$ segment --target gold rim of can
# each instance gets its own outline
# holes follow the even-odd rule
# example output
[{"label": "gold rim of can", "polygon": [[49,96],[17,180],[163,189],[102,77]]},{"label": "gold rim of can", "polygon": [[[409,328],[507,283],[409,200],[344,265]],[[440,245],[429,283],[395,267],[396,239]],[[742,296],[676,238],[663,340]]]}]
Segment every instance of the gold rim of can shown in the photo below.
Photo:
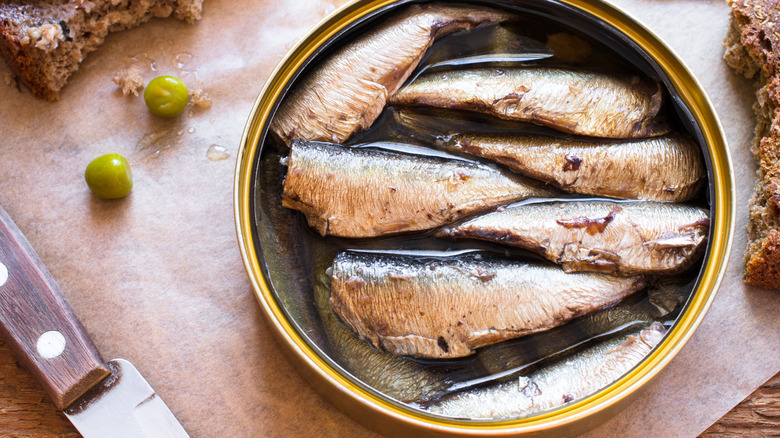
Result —
[{"label": "gold rim of can", "polygon": [[733,240],[735,217],[734,177],[726,140],[722,128],[709,99],[698,82],[682,61],[655,35],[624,12],[611,5],[595,0],[557,0],[562,4],[581,10],[595,19],[613,27],[627,37],[661,67],[700,129],[711,160],[710,172],[712,224],[708,258],[701,271],[697,287],[687,306],[661,344],[633,370],[597,393],[562,408],[525,418],[511,420],[477,421],[453,420],[428,416],[378,396],[351,381],[318,355],[297,332],[274,297],[264,277],[254,240],[251,204],[253,173],[260,150],[260,143],[273,108],[288,83],[307,60],[317,53],[319,47],[350,25],[372,13],[398,2],[392,0],[360,0],[344,5],[317,25],[294,46],[272,73],[255,101],[241,139],[234,184],[234,211],[240,250],[252,285],[259,302],[279,341],[288,347],[304,376],[314,379],[311,384],[332,402],[363,423],[379,425],[384,433],[420,431],[444,435],[503,435],[589,429],[614,413],[617,404],[633,394],[672,360],[688,340],[701,322],[713,300],[724,273]]}]

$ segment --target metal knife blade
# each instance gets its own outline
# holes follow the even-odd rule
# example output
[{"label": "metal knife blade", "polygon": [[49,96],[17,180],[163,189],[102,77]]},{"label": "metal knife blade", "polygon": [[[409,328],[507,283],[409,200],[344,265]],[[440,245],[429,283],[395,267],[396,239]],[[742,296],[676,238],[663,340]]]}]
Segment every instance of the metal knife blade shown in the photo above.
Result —
[{"label": "metal knife blade", "polygon": [[114,359],[108,363],[112,373],[94,387],[83,397],[64,410],[66,416],[82,434],[92,436],[101,436],[119,438],[151,437],[169,437],[173,438],[188,437],[188,435],[162,400],[131,363],[123,359]]},{"label": "metal knife blade", "polygon": [[20,230],[4,210],[0,207],[0,334],[26,368],[37,378],[58,408],[62,409],[80,433],[87,438],[109,437],[128,438],[188,437],[187,433],[152,388],[130,362],[120,359],[105,363],[52,276]]}]

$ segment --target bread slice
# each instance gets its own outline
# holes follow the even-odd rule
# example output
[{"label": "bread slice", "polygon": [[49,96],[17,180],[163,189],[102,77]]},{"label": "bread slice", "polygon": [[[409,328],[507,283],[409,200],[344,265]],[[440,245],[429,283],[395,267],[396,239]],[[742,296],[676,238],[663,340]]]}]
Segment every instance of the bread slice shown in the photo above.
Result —
[{"label": "bread slice", "polygon": [[4,58],[20,81],[29,87],[35,96],[52,101],[59,99],[60,91],[88,53],[94,50],[102,43],[109,32],[121,30],[136,26],[155,17],[173,16],[191,23],[201,18],[202,0],[0,0],[0,54]]},{"label": "bread slice", "polygon": [[731,27],[724,44],[726,49],[724,58],[732,68],[749,78],[756,78],[758,83],[757,100],[754,105],[757,122],[751,150],[759,165],[754,193],[749,205],[748,245],[745,257],[745,283],[766,288],[780,289],[780,47],[780,10],[773,0],[729,0],[732,10]]}]

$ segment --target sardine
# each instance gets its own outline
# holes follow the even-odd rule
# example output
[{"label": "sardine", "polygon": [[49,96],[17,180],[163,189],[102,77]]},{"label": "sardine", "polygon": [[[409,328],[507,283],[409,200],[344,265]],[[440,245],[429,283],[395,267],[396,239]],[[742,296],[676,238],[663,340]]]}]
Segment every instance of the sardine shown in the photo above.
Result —
[{"label": "sardine", "polygon": [[342,142],[353,134],[370,126],[385,106],[387,97],[398,89],[413,71],[436,38],[459,31],[469,30],[476,27],[509,19],[510,14],[484,8],[469,8],[432,4],[410,6],[397,15],[331,54],[296,84],[282,103],[271,125],[272,132],[285,142],[295,139]]},{"label": "sardine", "polygon": [[382,133],[387,137],[399,138],[403,136],[414,139],[423,144],[461,155],[472,155],[496,161],[518,172],[571,192],[627,199],[639,199],[678,202],[687,201],[697,196],[706,183],[707,176],[703,158],[698,146],[690,137],[677,133],[645,139],[621,140],[594,139],[544,133],[545,128],[499,119],[485,120],[489,117],[467,112],[429,108],[424,111],[392,107]]},{"label": "sardine", "polygon": [[490,166],[453,157],[419,155],[396,152],[378,148],[347,147],[328,143],[294,141],[290,151],[282,205],[303,212],[311,226],[321,234],[348,237],[369,237],[392,233],[430,229],[453,221],[468,214],[531,197],[548,197],[552,192],[540,184]]},{"label": "sardine", "polygon": [[486,113],[506,119],[528,121],[568,133],[607,138],[627,138],[656,136],[669,132],[669,126],[659,118],[662,102],[663,91],[659,82],[637,77],[625,78],[596,73],[547,68],[487,68],[426,74],[400,89],[388,100],[392,104],[414,106],[430,106],[442,108],[463,109]]},{"label": "sardine", "polygon": [[404,358],[376,350],[359,338],[341,322],[328,302],[327,280],[316,282],[314,291],[316,307],[322,319],[323,325],[332,349],[333,358],[351,374],[369,386],[392,398],[402,402],[414,402],[434,398],[452,385],[444,375],[432,372],[424,366]]},{"label": "sardine", "polygon": [[707,175],[702,155],[697,144],[686,137],[674,135],[631,141],[601,142],[530,135],[509,134],[481,135],[458,134],[440,137],[436,146],[453,152],[466,153],[500,162],[508,167],[525,175],[554,185],[566,191],[627,199],[640,199],[661,201],[684,202],[694,198],[705,184]]},{"label": "sardine", "polygon": [[710,222],[708,210],[687,205],[649,202],[619,202],[570,200],[521,203],[450,226],[445,226],[436,232],[437,236],[477,238],[529,249],[562,266],[565,272],[592,271],[622,274],[672,273],[681,271],[691,266],[703,252]]},{"label": "sardine", "polygon": [[643,360],[663,338],[665,330],[660,323],[654,323],[643,330],[601,344],[546,367],[529,375],[507,382],[459,393],[427,407],[430,412],[449,417],[477,419],[491,419],[521,417],[555,408],[580,399],[594,393],[615,381]]},{"label": "sardine", "polygon": [[369,341],[377,348],[399,355],[435,358],[454,358],[468,356],[479,347],[552,328],[574,318],[615,304],[627,296],[643,288],[646,282],[640,277],[617,277],[609,275],[588,273],[567,274],[555,267],[471,254],[440,258],[413,257],[400,255],[342,252],[337,255],[332,266],[330,301],[335,311],[360,337]]}]

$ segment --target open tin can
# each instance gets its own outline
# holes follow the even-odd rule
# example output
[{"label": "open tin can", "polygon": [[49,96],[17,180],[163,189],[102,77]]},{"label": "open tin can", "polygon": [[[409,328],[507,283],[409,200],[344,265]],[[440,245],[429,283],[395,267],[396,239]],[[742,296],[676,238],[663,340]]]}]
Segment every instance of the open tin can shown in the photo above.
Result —
[{"label": "open tin can", "polygon": [[[601,50],[643,75],[657,79],[665,89],[666,104],[676,127],[700,144],[707,172],[707,185],[697,202],[708,206],[710,224],[706,250],[700,261],[690,269],[685,298],[666,322],[666,336],[638,365],[601,390],[553,409],[522,417],[482,420],[451,418],[429,413],[418,404],[401,401],[355,376],[330,344],[328,330],[316,303],[318,280],[335,251],[355,244],[338,239],[328,240],[309,230],[300,214],[281,207],[284,148],[274,146],[268,129],[281,101],[298,79],[328,54],[367,31],[408,4],[425,2],[378,0],[353,1],[331,15],[297,43],[271,75],[254,104],[242,138],[235,179],[235,212],[240,248],[254,290],[271,327],[291,359],[322,395],[360,422],[387,435],[448,436],[562,435],[581,432],[596,426],[618,411],[620,405],[670,362],[694,332],[712,302],[725,268],[733,236],[735,192],[730,159],[722,128],[706,95],[689,70],[659,38],[614,6],[595,0],[504,0],[467,2],[517,13],[536,32],[530,39],[545,33],[563,33],[585,39],[596,51]],[[455,363],[436,372],[452,372],[464,363]]]}]

